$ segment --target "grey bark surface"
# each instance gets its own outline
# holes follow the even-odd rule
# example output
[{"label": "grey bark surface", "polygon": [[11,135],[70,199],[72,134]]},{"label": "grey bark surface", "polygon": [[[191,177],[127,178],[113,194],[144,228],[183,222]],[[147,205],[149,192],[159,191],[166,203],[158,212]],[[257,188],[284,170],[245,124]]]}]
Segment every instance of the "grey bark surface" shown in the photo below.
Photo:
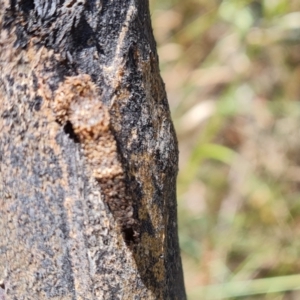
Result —
[{"label": "grey bark surface", "polygon": [[176,182],[178,163],[177,141],[171,119],[164,85],[159,73],[157,53],[151,27],[148,0],[117,0],[0,0],[0,299],[90,299],[186,299],[184,287],[177,231]]}]

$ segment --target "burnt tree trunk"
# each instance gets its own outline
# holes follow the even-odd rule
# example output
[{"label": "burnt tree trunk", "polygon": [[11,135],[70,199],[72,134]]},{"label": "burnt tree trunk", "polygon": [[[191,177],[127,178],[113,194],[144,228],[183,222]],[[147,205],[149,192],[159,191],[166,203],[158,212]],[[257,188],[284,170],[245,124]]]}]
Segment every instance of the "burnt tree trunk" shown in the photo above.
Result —
[{"label": "burnt tree trunk", "polygon": [[153,37],[147,0],[0,0],[0,299],[180,299],[185,299],[182,271],[177,235],[176,182],[178,159],[177,141],[171,119],[165,91],[159,72],[155,41]]}]

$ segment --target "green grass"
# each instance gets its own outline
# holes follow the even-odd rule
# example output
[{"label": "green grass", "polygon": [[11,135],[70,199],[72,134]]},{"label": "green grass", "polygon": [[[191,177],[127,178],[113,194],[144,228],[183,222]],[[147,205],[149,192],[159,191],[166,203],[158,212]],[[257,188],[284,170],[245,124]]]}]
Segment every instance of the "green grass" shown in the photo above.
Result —
[{"label": "green grass", "polygon": [[222,284],[218,284],[204,287],[200,287],[195,289],[191,291],[190,295],[190,299],[209,299],[213,300],[220,299],[229,299],[246,296],[253,295],[265,294],[266,295],[283,293],[289,291],[300,290],[300,275],[292,275],[290,276],[285,276],[272,278],[268,278],[253,280],[243,281],[239,281]]}]

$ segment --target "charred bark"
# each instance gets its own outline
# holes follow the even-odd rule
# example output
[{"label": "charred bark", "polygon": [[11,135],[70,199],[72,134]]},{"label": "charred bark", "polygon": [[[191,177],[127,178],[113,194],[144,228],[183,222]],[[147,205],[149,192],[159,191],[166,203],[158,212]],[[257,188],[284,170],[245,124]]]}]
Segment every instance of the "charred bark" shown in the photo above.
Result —
[{"label": "charred bark", "polygon": [[0,265],[0,297],[11,299],[185,299],[182,271],[177,235],[176,182],[178,159],[177,143],[163,83],[159,73],[156,47],[152,32],[147,1],[65,0],[0,0]]}]

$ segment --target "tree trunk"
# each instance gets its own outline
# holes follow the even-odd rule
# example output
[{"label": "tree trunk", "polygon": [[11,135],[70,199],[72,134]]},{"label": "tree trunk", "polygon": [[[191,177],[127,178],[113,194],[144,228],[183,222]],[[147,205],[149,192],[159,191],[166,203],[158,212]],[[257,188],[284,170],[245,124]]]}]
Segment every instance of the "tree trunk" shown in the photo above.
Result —
[{"label": "tree trunk", "polygon": [[0,299],[183,299],[185,295],[177,234],[176,181],[178,158],[177,144],[163,83],[160,77],[155,43],[152,32],[147,0],[60,0],[0,0],[0,231]]}]

